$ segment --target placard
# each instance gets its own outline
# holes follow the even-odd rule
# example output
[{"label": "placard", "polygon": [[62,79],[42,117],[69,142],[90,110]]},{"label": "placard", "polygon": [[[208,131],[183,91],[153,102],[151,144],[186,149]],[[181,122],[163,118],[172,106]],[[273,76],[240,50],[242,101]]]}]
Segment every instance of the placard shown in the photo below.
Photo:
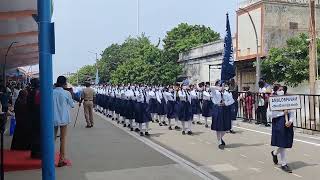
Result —
[{"label": "placard", "polygon": [[269,102],[270,110],[273,111],[290,110],[295,109],[299,109],[301,108],[301,104],[299,95],[291,95],[287,96],[272,96],[269,98]]}]

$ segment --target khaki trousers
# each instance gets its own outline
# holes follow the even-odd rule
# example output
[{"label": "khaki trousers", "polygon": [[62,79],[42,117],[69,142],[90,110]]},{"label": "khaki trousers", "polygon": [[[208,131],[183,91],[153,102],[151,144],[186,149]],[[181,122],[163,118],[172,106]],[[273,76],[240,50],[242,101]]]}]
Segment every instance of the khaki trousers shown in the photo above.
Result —
[{"label": "khaki trousers", "polygon": [[94,124],[93,119],[93,101],[84,101],[83,105],[84,107],[84,112],[86,121],[89,126]]},{"label": "khaki trousers", "polygon": [[57,134],[59,127],[60,129],[60,158],[59,160],[60,162],[65,160],[66,148],[66,142],[67,130],[67,126],[56,126],[54,130],[55,134],[55,139],[57,138]]}]

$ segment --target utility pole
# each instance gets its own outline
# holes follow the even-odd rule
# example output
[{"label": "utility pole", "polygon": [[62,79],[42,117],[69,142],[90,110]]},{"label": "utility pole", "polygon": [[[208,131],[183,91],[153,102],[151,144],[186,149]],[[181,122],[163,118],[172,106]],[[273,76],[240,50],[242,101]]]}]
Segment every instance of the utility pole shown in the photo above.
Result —
[{"label": "utility pole", "polygon": [[[317,54],[316,45],[316,33],[315,14],[315,2],[314,0],[310,0],[309,9],[310,9],[309,26],[309,31],[310,29],[309,36],[310,41],[309,48],[309,80],[310,94],[315,96],[316,92],[316,64],[317,66],[316,59],[316,52]],[[314,129],[316,125],[315,120],[316,118],[315,113],[316,105],[315,101],[314,96],[310,96],[309,100],[310,106],[310,113],[309,111],[310,117],[309,115],[310,123],[310,128]]]},{"label": "utility pole", "polygon": [[241,8],[238,9],[241,10],[247,13],[251,22],[252,26],[254,30],[255,35],[256,47],[256,83],[255,81],[256,92],[260,91],[259,90],[259,84],[258,86],[261,76],[261,61],[259,51],[259,42],[258,35],[257,31],[256,26],[250,13],[248,10]]},{"label": "utility pole", "polygon": [[314,95],[315,94],[316,94],[315,88],[316,80],[316,64],[317,66],[316,59],[316,52],[317,54],[316,45],[316,33],[315,14],[315,2],[314,0],[310,0],[309,9],[310,7],[310,16],[309,23],[310,21],[309,30],[310,28],[309,37],[310,41],[309,48],[309,80],[310,94]]}]

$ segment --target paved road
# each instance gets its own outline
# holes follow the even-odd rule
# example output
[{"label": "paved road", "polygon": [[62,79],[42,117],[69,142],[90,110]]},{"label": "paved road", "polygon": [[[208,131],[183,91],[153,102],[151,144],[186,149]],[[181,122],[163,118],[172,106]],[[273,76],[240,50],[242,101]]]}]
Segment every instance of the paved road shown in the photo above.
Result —
[{"label": "paved road", "polygon": [[[273,165],[270,153],[273,148],[270,145],[270,128],[261,127],[255,125],[237,122],[234,128],[237,132],[235,135],[231,134],[227,134],[225,138],[227,145],[224,151],[219,150],[217,147],[215,134],[210,130],[198,125],[193,126],[194,132],[194,136],[182,135],[180,131],[170,131],[165,127],[161,127],[156,124],[151,124],[151,132],[152,136],[148,138],[138,136],[138,134],[131,132],[107,118],[101,115],[95,115],[96,127],[92,129],[84,129],[84,118],[79,119],[81,123],[75,128],[70,128],[69,135],[69,156],[73,163],[72,167],[57,169],[57,175],[59,180],[67,179],[94,180],[114,179],[118,180],[127,179],[134,180],[139,179],[181,179],[185,180],[202,179],[229,179],[244,180],[257,179],[261,180],[268,179],[278,180],[313,179],[320,176],[320,136],[310,136],[296,133],[296,140],[294,144],[294,148],[288,151],[288,160],[289,164],[293,169],[293,174],[284,173],[278,166]],[[39,177],[39,171],[30,171],[18,173],[8,173],[6,179],[14,179]]]},{"label": "paved road", "polygon": [[[171,179],[184,180],[188,179],[193,180],[201,179],[199,176],[176,162],[158,152],[137,139],[131,136],[124,131],[96,115],[95,117],[96,123],[94,128],[90,129],[85,129],[83,114],[82,110],[81,112],[78,126],[76,128],[70,127],[68,141],[68,158],[72,160],[73,167],[57,168],[57,180],[128,180],[155,179],[159,180],[162,179],[167,180]],[[30,179],[34,180],[41,179],[40,169],[35,171],[30,171],[6,173],[6,180],[11,180]]]}]

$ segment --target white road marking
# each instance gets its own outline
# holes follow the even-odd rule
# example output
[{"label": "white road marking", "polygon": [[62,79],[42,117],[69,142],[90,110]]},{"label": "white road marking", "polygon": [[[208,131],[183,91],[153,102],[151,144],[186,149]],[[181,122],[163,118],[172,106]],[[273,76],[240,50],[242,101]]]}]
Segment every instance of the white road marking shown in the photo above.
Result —
[{"label": "white road marking", "polygon": [[262,172],[259,168],[249,168],[249,169],[259,173]]},{"label": "white road marking", "polygon": [[240,154],[240,156],[245,157],[243,158],[248,158],[246,155]]},{"label": "white road marking", "polygon": [[195,145],[197,143],[193,142],[190,142],[191,145]]},{"label": "white road marking", "polygon": [[312,157],[310,155],[306,154],[304,154],[304,156],[308,157]]},{"label": "white road marking", "polygon": [[264,164],[266,164],[262,161],[258,161],[259,163]]},{"label": "white road marking", "polygon": [[281,171],[281,169],[277,167],[274,167],[276,170]]},{"label": "white road marking", "polygon": [[303,177],[294,173],[291,174],[297,177],[301,178]]},{"label": "white road marking", "polygon": [[191,172],[197,175],[203,179],[208,180],[218,180],[220,179],[216,177],[209,173],[210,172],[205,171],[198,166],[186,160],[174,153],[166,149],[150,140],[146,138],[141,137],[137,134],[133,132],[129,131],[126,130],[128,129],[121,126],[118,126],[115,122],[111,122],[104,116],[100,114],[96,113],[99,116],[103,119],[107,120],[106,121],[124,131],[130,135],[144,143],[155,150],[159,152],[165,156],[171,159],[177,163]]},{"label": "white road marking", "polygon": [[232,152],[230,149],[226,149],[228,152]]},{"label": "white road marking", "polygon": [[[250,129],[237,126],[232,126],[239,129],[240,129],[249,131],[258,133],[267,135],[271,135],[271,133],[269,133],[261,131]],[[320,144],[311,142],[298,139],[294,139],[294,141],[295,141],[307,144],[313,145],[315,146],[320,147]]]}]

